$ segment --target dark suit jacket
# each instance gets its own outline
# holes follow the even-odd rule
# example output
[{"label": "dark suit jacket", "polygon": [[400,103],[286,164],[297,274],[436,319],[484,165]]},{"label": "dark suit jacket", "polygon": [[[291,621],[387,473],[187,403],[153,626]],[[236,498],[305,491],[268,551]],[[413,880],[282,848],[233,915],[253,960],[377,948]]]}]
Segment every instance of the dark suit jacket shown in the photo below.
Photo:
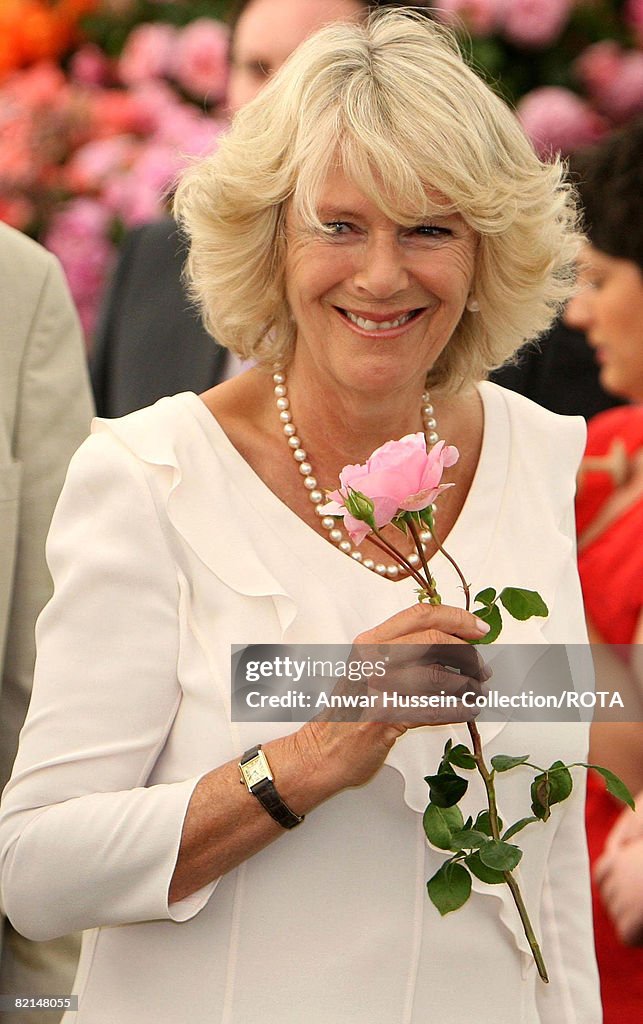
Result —
[{"label": "dark suit jacket", "polygon": [[199,393],[211,387],[220,380],[225,361],[225,352],[205,331],[197,313],[190,305],[181,280],[181,272],[185,258],[185,246],[172,219],[167,218],[131,231],[122,245],[117,266],[103,304],[96,335],[91,363],[91,374],[98,415],[111,417],[120,416],[152,403],[161,397],[187,390]]}]

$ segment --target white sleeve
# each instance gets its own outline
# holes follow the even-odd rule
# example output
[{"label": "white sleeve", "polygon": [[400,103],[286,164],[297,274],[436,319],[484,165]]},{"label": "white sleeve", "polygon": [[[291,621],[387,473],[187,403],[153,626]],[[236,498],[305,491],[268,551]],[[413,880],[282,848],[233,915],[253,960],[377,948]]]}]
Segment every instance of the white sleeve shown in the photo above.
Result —
[{"label": "white sleeve", "polygon": [[212,892],[212,885],[169,909],[168,888],[177,857],[184,817],[198,778],[145,788],[148,778],[170,729],[182,695],[176,673],[179,641],[177,575],[141,463],[112,437],[103,433],[90,437],[74,456],[53,521],[46,551],[54,583],[54,595],[37,622],[37,657],[32,700],[12,778],[6,790],[0,820],[0,901],[17,930],[34,940],[46,940],[75,930],[155,919],[183,920],[197,912]]}]

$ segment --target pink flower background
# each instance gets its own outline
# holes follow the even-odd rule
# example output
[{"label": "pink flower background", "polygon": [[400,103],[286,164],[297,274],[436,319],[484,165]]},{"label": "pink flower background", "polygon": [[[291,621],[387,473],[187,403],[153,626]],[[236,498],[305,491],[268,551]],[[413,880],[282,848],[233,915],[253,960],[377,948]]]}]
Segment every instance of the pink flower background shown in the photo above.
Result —
[{"label": "pink flower background", "polygon": [[[0,218],[38,238],[59,256],[67,273],[89,343],[104,287],[124,231],[160,216],[167,208],[167,196],[187,157],[212,150],[224,126],[228,32],[221,18],[230,0],[66,0],[84,10],[72,46],[57,60],[25,56],[21,65],[7,71],[0,60]],[[545,156],[557,150],[566,154],[643,112],[643,0],[438,0],[435,18],[454,25],[475,65],[515,108],[536,149]],[[5,26],[4,53],[12,53]],[[10,0],[14,6],[28,0]]]}]

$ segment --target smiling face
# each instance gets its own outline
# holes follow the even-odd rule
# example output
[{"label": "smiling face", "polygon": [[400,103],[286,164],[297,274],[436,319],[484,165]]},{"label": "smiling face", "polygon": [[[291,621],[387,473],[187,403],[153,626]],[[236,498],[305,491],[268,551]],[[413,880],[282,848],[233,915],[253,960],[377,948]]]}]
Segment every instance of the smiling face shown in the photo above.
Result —
[{"label": "smiling face", "polygon": [[327,235],[311,231],[290,206],[286,218],[286,286],[288,302],[297,327],[295,361],[330,386],[341,384],[355,390],[390,392],[411,387],[421,390],[428,371],[448,343],[460,319],[472,287],[477,236],[458,213],[432,216],[411,227],[393,222],[338,169],[328,174],[316,205],[319,218],[331,231]]},{"label": "smiling face", "polygon": [[580,263],[581,291],[568,302],[564,317],[568,325],[584,332],[588,342],[595,351],[600,368],[600,380],[605,389],[615,394],[637,401],[643,401],[643,273],[633,261],[613,257],[588,244],[584,249]]}]

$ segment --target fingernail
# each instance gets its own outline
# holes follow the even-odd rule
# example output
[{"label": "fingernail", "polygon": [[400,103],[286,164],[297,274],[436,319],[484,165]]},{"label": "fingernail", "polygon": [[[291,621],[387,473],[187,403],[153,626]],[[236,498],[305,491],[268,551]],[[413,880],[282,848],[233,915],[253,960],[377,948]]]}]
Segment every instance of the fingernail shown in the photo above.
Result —
[{"label": "fingernail", "polygon": [[486,635],[490,630],[490,625],[479,618],[474,616],[476,627],[481,634]]}]

